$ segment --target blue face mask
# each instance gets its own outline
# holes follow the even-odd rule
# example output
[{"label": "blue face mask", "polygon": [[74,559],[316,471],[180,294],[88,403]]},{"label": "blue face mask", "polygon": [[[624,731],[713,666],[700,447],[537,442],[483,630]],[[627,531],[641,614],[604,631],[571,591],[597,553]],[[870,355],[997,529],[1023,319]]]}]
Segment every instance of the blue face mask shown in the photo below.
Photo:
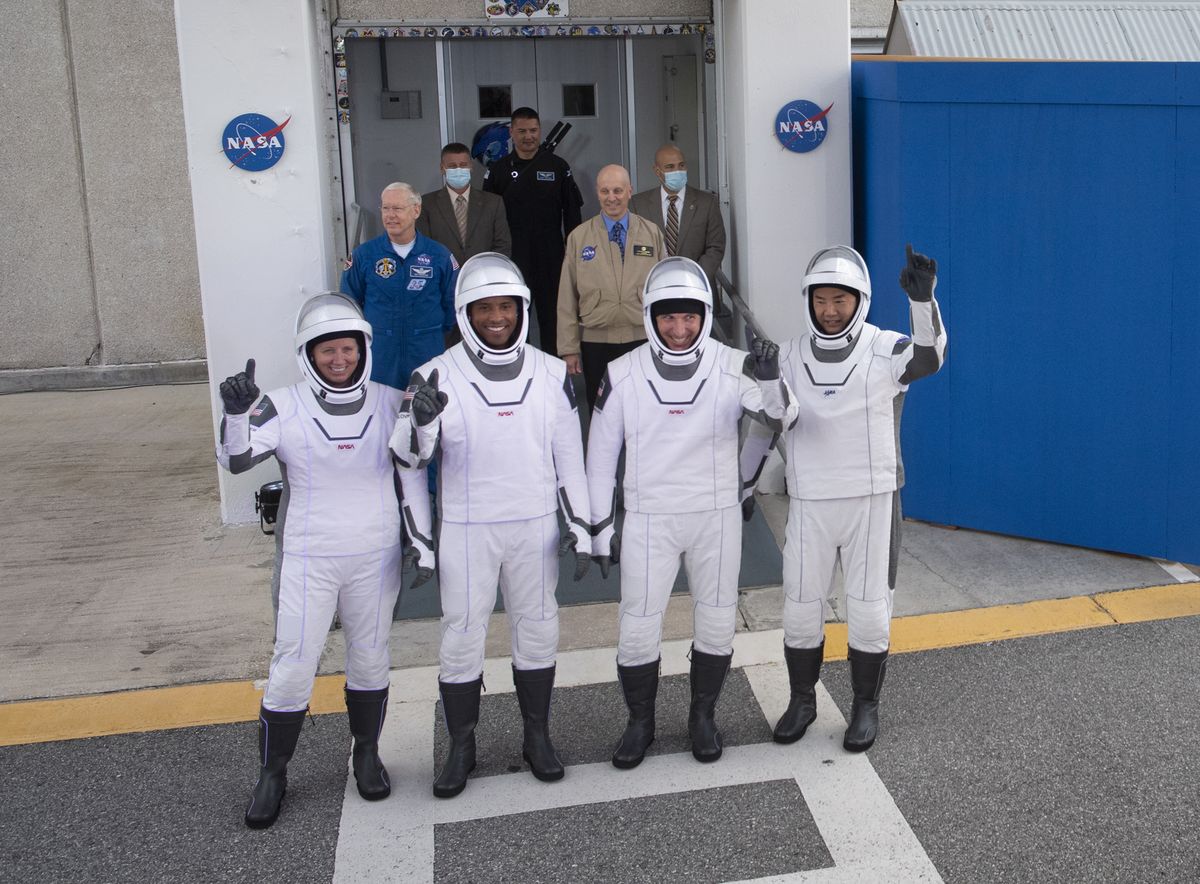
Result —
[{"label": "blue face mask", "polygon": [[672,192],[677,192],[686,186],[687,182],[687,174],[686,170],[677,170],[664,173],[664,181],[666,189]]},{"label": "blue face mask", "polygon": [[445,178],[447,185],[456,189],[460,189],[469,185],[471,181],[471,170],[468,168],[450,168],[445,171]]}]

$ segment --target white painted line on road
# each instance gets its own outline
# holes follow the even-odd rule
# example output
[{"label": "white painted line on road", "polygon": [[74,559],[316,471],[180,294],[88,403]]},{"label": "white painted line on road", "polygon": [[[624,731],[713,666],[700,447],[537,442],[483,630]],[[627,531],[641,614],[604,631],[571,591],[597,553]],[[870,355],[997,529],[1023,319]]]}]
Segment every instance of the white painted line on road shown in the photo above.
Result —
[{"label": "white painted line on road", "polygon": [[[368,881],[434,882],[435,825],[790,778],[798,783],[835,866],[760,880],[809,884],[871,880],[941,881],[940,876],[865,755],[851,755],[840,747],[846,721],[823,686],[818,686],[818,718],[803,740],[789,747],[769,743],[728,747],[719,763],[701,766],[687,753],[651,756],[633,772],[617,771],[607,762],[570,766],[562,783],[541,783],[525,772],[472,779],[462,797],[443,801],[432,796],[431,785],[435,774],[433,713],[438,672],[432,667],[394,672],[388,719],[379,748],[392,780],[393,796],[382,802],[363,801],[348,770],[333,878],[335,884]],[[734,649],[767,719],[773,723],[787,705],[788,693],[786,670],[780,662],[765,662],[780,655],[781,633],[740,633]],[[613,682],[616,670],[613,649],[568,652],[559,656],[558,686]],[[504,658],[486,661],[485,681],[492,694],[513,691],[510,662]],[[687,641],[664,643],[663,674],[687,672]]]},{"label": "white painted line on road", "polygon": [[1151,559],[1173,578],[1180,583],[1188,583],[1196,581],[1200,576],[1194,573],[1181,563],[1158,559]]}]

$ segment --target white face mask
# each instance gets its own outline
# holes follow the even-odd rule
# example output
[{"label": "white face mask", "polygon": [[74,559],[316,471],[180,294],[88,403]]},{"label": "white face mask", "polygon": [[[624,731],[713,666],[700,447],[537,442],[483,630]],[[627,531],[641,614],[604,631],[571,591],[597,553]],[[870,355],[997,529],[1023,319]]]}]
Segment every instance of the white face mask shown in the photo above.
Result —
[{"label": "white face mask", "polygon": [[471,170],[468,168],[450,168],[445,171],[445,179],[448,186],[458,189],[468,186],[471,181]]}]

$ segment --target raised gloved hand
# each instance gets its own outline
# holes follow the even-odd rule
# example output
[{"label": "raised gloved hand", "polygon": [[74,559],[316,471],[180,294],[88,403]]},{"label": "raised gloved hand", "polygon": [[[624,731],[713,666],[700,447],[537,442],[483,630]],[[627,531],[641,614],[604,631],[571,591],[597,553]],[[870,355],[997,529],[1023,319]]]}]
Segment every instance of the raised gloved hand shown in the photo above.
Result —
[{"label": "raised gloved hand", "polygon": [[604,555],[594,556],[601,572],[602,578],[607,579],[609,573],[612,565],[619,563],[620,557],[620,536],[614,532],[609,545],[609,555]]},{"label": "raised gloved hand", "polygon": [[416,573],[410,588],[415,589],[423,585],[433,576],[435,568],[435,557],[433,551],[418,539],[410,538],[402,559],[402,569],[410,567],[414,568]]},{"label": "raised gloved hand", "polygon": [[759,381],[779,379],[779,370],[778,345],[768,339],[755,336],[751,328],[747,325],[745,329],[747,348],[751,357],[753,376]]},{"label": "raised gloved hand", "polygon": [[591,561],[591,557],[588,553],[578,550],[578,539],[574,533],[568,530],[562,533],[558,549],[558,556],[564,556],[569,552],[574,554],[575,562],[574,581],[578,582],[582,579],[589,569]]},{"label": "raised gloved hand", "polygon": [[931,302],[936,283],[937,261],[914,251],[911,244],[906,244],[906,265],[900,273],[899,284],[913,302]]},{"label": "raised gloved hand", "polygon": [[248,412],[260,395],[260,391],[254,382],[255,366],[255,360],[251,358],[247,360],[245,370],[229,377],[220,384],[219,391],[225,413],[232,415],[239,415]]},{"label": "raised gloved hand", "polygon": [[417,426],[425,426],[431,423],[444,409],[448,401],[448,395],[438,390],[438,370],[434,369],[427,380],[423,379],[419,373],[414,373],[411,386],[415,386],[411,408],[412,415]]}]

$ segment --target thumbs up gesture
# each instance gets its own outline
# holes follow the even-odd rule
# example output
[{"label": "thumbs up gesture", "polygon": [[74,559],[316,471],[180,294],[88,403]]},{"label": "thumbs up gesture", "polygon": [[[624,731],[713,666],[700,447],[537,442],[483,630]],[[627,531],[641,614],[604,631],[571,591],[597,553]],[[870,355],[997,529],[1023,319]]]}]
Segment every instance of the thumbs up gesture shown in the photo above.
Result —
[{"label": "thumbs up gesture", "polygon": [[242,414],[248,411],[261,394],[254,381],[255,367],[255,360],[251,358],[246,361],[245,370],[229,377],[220,384],[219,391],[225,413],[232,415]]},{"label": "thumbs up gesture", "polygon": [[434,369],[427,380],[423,379],[419,373],[414,373],[411,385],[416,387],[412,401],[411,409],[413,417],[417,426],[425,426],[431,423],[444,409],[448,401],[447,394],[438,390],[438,370]]}]

